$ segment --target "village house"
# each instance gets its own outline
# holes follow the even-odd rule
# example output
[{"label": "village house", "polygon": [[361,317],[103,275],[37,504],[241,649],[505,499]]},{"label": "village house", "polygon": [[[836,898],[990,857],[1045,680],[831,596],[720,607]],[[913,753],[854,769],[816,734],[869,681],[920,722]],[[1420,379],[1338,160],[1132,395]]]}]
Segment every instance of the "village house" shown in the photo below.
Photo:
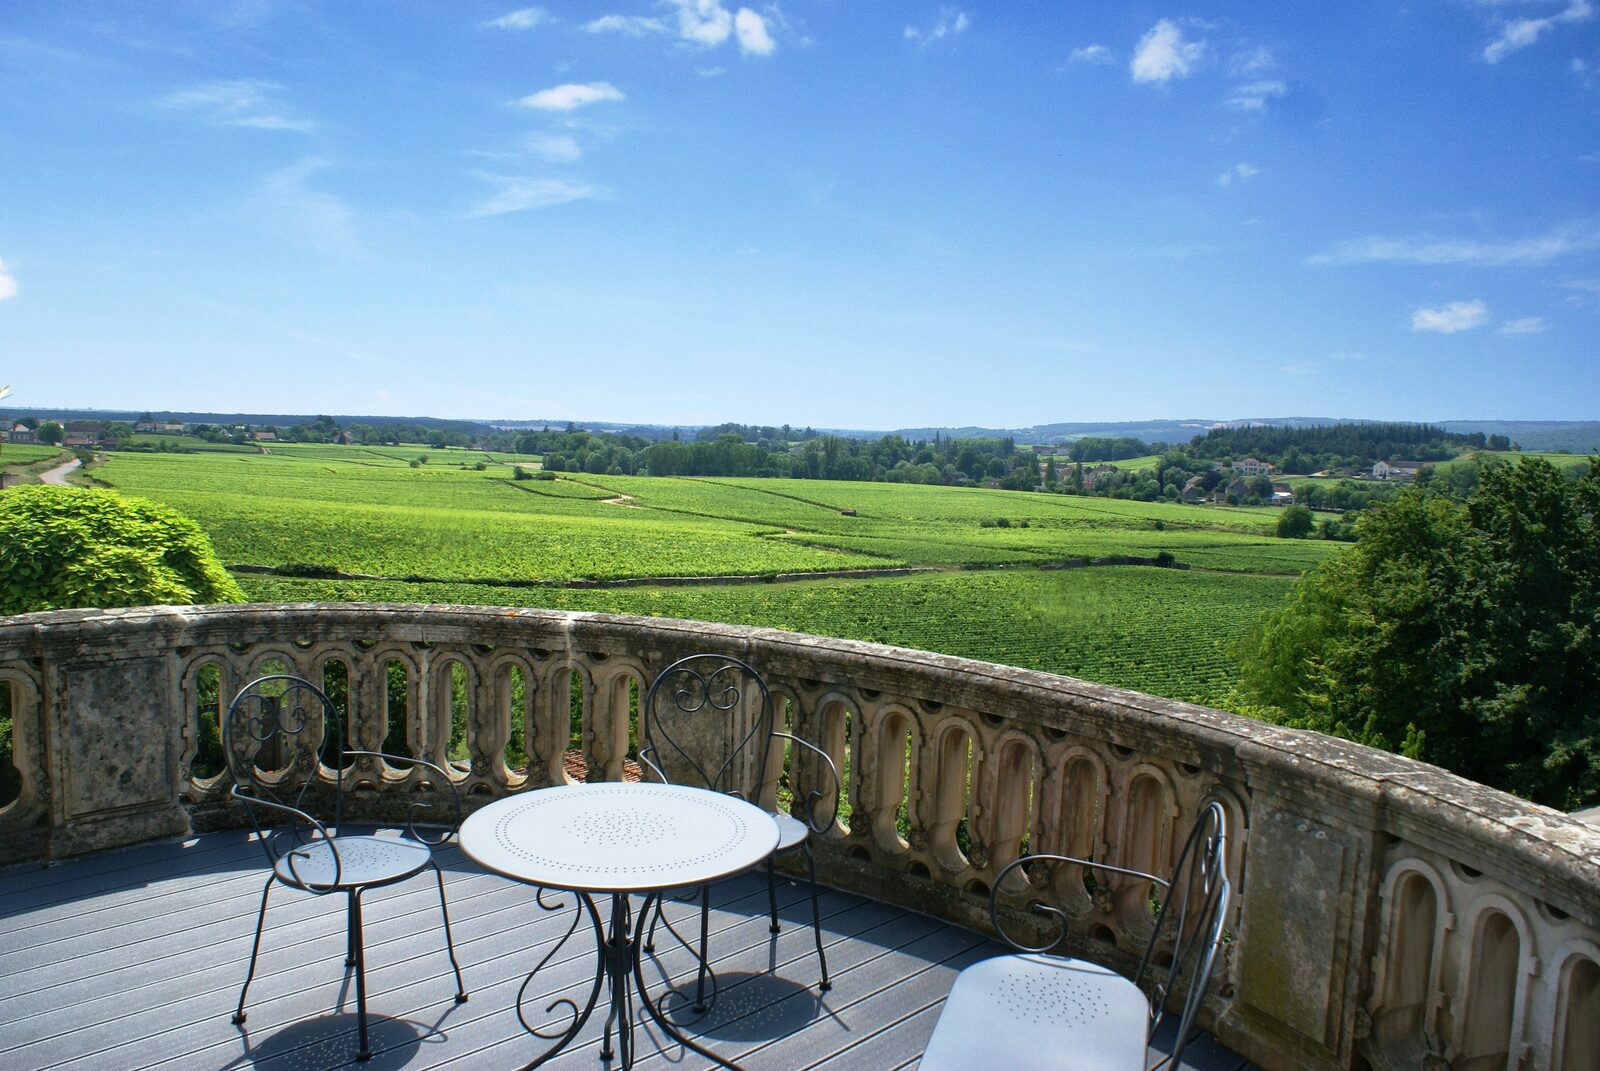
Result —
[{"label": "village house", "polygon": [[1273,467],[1270,463],[1261,461],[1251,457],[1234,461],[1231,466],[1234,472],[1243,477],[1251,477],[1269,474]]},{"label": "village house", "polygon": [[7,441],[19,444],[30,444],[38,442],[36,432],[25,425],[17,423],[7,433]]},{"label": "village house", "polygon": [[1293,490],[1291,485],[1279,482],[1273,482],[1272,486],[1271,505],[1286,506],[1293,503]]},{"label": "village house", "polygon": [[1408,480],[1414,478],[1425,463],[1417,461],[1404,460],[1386,461],[1380,460],[1374,464],[1371,474],[1373,478],[1383,480]]}]

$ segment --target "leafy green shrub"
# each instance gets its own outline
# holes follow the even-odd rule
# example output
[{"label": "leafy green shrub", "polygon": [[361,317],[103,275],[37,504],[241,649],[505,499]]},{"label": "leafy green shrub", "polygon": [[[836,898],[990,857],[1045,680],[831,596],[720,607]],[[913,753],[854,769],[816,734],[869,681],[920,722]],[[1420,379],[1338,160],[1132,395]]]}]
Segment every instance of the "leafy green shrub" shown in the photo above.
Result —
[{"label": "leafy green shrub", "polygon": [[209,540],[194,521],[167,507],[102,490],[36,485],[12,489],[0,496],[0,615],[66,608],[233,602],[243,601],[243,595],[219,561]]}]

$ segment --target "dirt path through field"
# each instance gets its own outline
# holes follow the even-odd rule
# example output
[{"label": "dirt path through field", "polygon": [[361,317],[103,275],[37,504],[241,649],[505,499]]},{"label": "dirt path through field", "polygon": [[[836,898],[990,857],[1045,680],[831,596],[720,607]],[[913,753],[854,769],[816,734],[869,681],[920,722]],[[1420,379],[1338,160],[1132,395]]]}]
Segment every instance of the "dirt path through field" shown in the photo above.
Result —
[{"label": "dirt path through field", "polygon": [[45,471],[40,474],[40,479],[42,483],[60,486],[68,486],[67,476],[70,472],[79,467],[80,461],[75,458],[59,466]]},{"label": "dirt path through field", "polygon": [[615,497],[599,500],[601,504],[608,504],[638,509],[642,508],[633,503],[632,497],[627,495],[617,495]]}]

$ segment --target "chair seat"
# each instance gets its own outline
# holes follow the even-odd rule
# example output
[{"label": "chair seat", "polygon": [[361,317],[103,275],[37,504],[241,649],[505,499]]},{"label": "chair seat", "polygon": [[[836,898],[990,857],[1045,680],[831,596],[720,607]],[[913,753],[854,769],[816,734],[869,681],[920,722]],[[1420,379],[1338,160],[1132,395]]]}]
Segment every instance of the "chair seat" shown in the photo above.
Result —
[{"label": "chair seat", "polygon": [[[332,840],[337,846],[339,865],[337,888],[343,889],[391,883],[412,876],[427,866],[432,852],[426,845],[393,837],[337,836]],[[287,853],[274,866],[276,877],[286,884],[297,887],[312,886],[324,888],[334,884],[335,872],[333,852],[328,842],[319,840],[301,849],[307,857],[296,856],[292,873]]]},{"label": "chair seat", "polygon": [[1135,984],[1106,968],[1085,961],[1045,954],[1016,954],[989,958],[960,971],[940,1015],[919,1066],[922,1071],[972,1071],[985,1067],[1073,1069],[1077,1071],[1142,1071],[1146,1067],[1149,1002]]},{"label": "chair seat", "polygon": [[778,827],[779,839],[775,852],[782,852],[796,847],[807,839],[811,832],[810,828],[805,822],[783,813],[773,813],[772,816]]}]

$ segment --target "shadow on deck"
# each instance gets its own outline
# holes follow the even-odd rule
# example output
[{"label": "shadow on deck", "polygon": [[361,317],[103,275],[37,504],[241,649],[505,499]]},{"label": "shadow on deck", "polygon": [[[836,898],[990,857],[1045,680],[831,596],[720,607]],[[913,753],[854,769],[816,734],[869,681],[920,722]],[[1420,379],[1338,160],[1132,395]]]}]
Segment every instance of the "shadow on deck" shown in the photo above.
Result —
[{"label": "shadow on deck", "polygon": [[[224,832],[97,855],[50,866],[0,870],[0,1069],[173,1069],[520,1068],[545,1047],[519,1023],[515,1002],[526,975],[573,924],[574,897],[545,894],[561,911],[540,910],[531,889],[481,871],[452,848],[441,855],[456,944],[470,1000],[458,1006],[440,929],[436,887],[426,875],[364,896],[373,1060],[357,1065],[354,981],[344,965],[344,903],[275,887],[245,1025],[231,1024],[266,872],[263,855],[247,833]],[[712,1011],[683,1029],[702,1044],[754,1071],[796,1071],[814,1068],[884,1071],[915,1066],[957,970],[1002,949],[979,935],[905,910],[829,889],[822,893],[824,936],[835,987],[820,994],[805,886],[783,881],[779,893],[782,933],[767,932],[765,878],[753,873],[720,883],[714,891],[710,946],[721,989]],[[530,1019],[563,998],[586,1001],[595,963],[591,931],[582,925],[540,974],[524,1003]],[[687,950],[658,934],[659,958],[646,972],[653,994],[672,984],[693,986],[694,962]],[[645,1028],[637,1034],[638,1067],[661,1071],[710,1065]],[[568,1051],[543,1066],[562,1070],[616,1067],[599,1060],[603,1002]],[[1199,1071],[1233,1071],[1250,1066],[1208,1038],[1188,1049],[1183,1066]],[[694,924],[695,905],[668,903],[668,917]],[[566,1022],[558,1005],[550,1019],[558,1031]]]}]

